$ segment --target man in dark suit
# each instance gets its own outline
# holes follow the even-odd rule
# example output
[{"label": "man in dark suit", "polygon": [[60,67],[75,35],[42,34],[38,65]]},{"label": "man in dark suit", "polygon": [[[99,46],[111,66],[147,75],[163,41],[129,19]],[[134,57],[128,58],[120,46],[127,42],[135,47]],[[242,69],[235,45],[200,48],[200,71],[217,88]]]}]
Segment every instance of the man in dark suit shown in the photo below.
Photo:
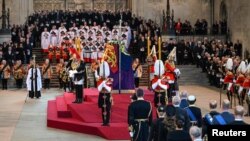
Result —
[{"label": "man in dark suit", "polygon": [[207,134],[207,127],[213,123],[213,121],[212,121],[214,116],[219,115],[220,113],[216,111],[217,106],[217,102],[216,100],[212,100],[209,102],[210,112],[206,114],[205,115],[203,118],[203,123],[202,130],[203,136]]},{"label": "man in dark suit", "polygon": [[232,125],[249,125],[243,121],[244,109],[244,107],[243,107],[239,105],[240,106],[236,106],[234,113],[235,117],[235,120],[231,123],[229,124]]},{"label": "man in dark suit", "polygon": [[190,120],[188,116],[188,114],[185,109],[180,108],[180,100],[181,102],[180,97],[176,96],[175,95],[172,99],[173,106],[175,107],[176,111],[176,116],[179,115],[180,115],[184,116],[185,122],[184,120],[184,125],[183,129],[187,131],[189,131],[190,125],[191,127],[190,122]]},{"label": "man in dark suit", "polygon": [[209,102],[210,112],[205,115],[203,119],[203,120],[206,125],[210,124],[212,120],[211,121],[207,121],[209,120],[208,117],[209,116],[205,116],[209,114],[211,118],[212,117],[213,117],[219,114],[220,114],[220,113],[216,111],[217,105],[217,101],[216,100],[212,100]]},{"label": "man in dark suit", "polygon": [[202,117],[201,110],[200,108],[195,106],[196,98],[194,95],[189,95],[191,96],[188,96],[189,107],[188,107],[184,109],[186,110],[188,114],[192,125],[195,125],[199,127],[202,127]]},{"label": "man in dark suit", "polygon": [[187,97],[188,95],[186,91],[184,93],[183,91],[180,95],[181,100],[180,104],[180,108],[184,108],[183,109],[189,106],[189,104],[187,100]]},{"label": "man in dark suit", "polygon": [[129,126],[130,136],[134,141],[148,141],[149,129],[152,123],[152,106],[150,102],[144,100],[143,95],[144,97],[144,92],[142,89],[138,89],[136,93],[137,97],[137,100],[133,102],[129,105],[128,118],[129,118],[128,121]]},{"label": "man in dark suit", "polygon": [[228,99],[224,99],[223,102],[222,106],[223,110],[224,111],[220,114],[213,117],[213,125],[226,125],[232,123],[235,119],[234,115],[233,114],[229,112],[230,106],[230,101]]}]

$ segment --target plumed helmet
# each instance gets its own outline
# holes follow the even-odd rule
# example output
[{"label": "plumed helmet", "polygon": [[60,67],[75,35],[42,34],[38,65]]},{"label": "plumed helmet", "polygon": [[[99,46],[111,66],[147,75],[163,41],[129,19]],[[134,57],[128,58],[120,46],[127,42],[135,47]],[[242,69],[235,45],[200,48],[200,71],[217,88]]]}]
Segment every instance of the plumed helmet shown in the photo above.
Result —
[{"label": "plumed helmet", "polygon": [[232,58],[228,58],[226,65],[226,69],[231,70],[232,70],[233,65],[233,61]]},{"label": "plumed helmet", "polygon": [[159,75],[160,76],[164,74],[165,70],[164,64],[163,64],[162,60],[156,60],[155,65],[154,63],[154,67],[155,75]]},{"label": "plumed helmet", "polygon": [[238,72],[245,73],[247,68],[245,61],[241,61],[241,62],[238,68],[237,69]]}]

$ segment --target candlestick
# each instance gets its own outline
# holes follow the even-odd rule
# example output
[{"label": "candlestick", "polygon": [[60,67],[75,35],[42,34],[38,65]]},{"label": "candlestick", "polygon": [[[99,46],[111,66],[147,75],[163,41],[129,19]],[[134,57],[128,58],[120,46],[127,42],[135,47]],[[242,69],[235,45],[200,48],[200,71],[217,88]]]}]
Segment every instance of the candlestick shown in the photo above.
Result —
[{"label": "candlestick", "polygon": [[158,54],[160,60],[161,58],[161,38],[159,36],[158,41],[158,50],[159,56]]}]

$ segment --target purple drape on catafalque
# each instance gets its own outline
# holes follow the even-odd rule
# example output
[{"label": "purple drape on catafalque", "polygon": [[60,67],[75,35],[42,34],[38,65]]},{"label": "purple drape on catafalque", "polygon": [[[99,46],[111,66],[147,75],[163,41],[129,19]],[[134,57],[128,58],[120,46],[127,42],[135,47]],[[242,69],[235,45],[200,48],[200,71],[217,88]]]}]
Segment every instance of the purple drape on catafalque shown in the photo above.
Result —
[{"label": "purple drape on catafalque", "polygon": [[[125,55],[122,51],[121,56],[121,90],[130,90],[134,89],[134,79],[132,67],[132,57],[128,55]],[[110,71],[110,77],[113,78],[113,89],[115,90],[119,90],[119,69],[115,72]],[[119,68],[119,45],[115,44],[114,43],[114,47],[117,60],[117,64],[118,68]]]}]

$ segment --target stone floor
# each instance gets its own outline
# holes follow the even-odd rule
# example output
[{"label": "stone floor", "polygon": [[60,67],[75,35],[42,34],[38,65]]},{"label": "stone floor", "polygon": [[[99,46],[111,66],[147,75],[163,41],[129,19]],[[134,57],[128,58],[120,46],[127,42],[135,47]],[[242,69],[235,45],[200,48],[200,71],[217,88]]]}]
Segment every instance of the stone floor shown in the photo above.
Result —
[{"label": "stone floor", "polygon": [[[0,90],[0,133],[1,141],[46,141],[50,140],[57,141],[68,141],[73,139],[75,141],[102,141],[105,139],[95,136],[59,130],[51,128],[47,128],[46,123],[46,115],[47,101],[55,98],[55,96],[63,94],[61,90],[55,89],[47,90],[43,90],[42,94],[43,94],[42,98],[37,100],[35,99],[27,99],[26,104],[25,101],[27,93],[25,89],[20,90],[13,89],[6,91]],[[219,101],[219,94],[218,90],[194,85],[195,86],[180,86],[181,91],[186,90],[191,94],[195,95],[197,98],[197,105],[201,107],[204,115],[209,109],[208,102],[212,99]],[[244,119],[250,124],[250,118]],[[226,98],[224,94],[222,98]]]}]

